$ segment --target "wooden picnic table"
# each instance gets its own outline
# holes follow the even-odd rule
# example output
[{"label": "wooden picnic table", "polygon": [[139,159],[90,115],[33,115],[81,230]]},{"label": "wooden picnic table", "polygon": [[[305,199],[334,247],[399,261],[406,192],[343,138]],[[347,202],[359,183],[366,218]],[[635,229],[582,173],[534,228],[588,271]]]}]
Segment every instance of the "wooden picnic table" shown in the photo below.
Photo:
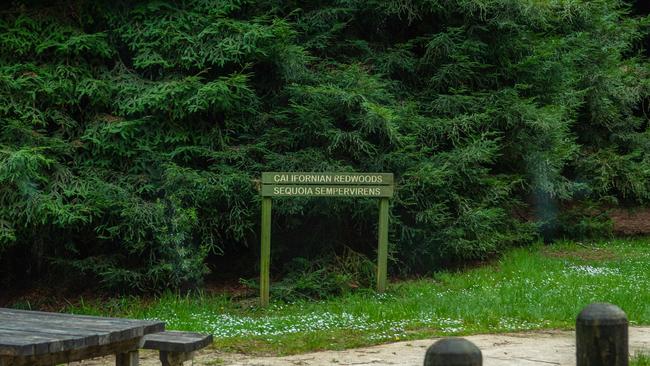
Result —
[{"label": "wooden picnic table", "polygon": [[20,366],[24,365],[49,366],[85,359],[116,354],[116,366],[138,366],[138,349],[143,345],[143,335],[164,331],[164,322],[89,316],[0,308],[0,366]]}]

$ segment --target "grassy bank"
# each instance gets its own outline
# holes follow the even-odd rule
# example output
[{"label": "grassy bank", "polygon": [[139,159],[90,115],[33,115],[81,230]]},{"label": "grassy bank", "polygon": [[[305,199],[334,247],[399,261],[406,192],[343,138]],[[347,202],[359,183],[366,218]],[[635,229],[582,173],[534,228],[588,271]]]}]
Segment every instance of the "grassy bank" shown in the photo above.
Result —
[{"label": "grassy bank", "polygon": [[181,296],[167,294],[156,299],[122,298],[100,303],[86,303],[68,308],[71,312],[141,318],[154,318],[166,321],[169,328],[213,333],[219,349],[255,353],[289,354],[324,349],[339,349],[386,342],[435,336],[462,335],[475,333],[504,332],[551,328],[571,328],[580,309],[590,302],[609,302],[617,304],[627,313],[632,325],[650,324],[650,238],[630,240],[615,240],[586,245],[568,242],[513,250],[494,263],[466,271],[438,273],[430,279],[414,280],[393,284],[386,294],[379,295],[369,291],[318,302],[274,303],[266,310],[232,300],[227,295],[206,295]]}]

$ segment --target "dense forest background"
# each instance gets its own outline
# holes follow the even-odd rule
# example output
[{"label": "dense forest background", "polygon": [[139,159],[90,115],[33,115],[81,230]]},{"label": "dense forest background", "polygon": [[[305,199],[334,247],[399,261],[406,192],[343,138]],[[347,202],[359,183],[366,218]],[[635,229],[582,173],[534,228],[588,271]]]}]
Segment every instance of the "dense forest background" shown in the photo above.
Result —
[{"label": "dense forest background", "polygon": [[[13,1],[0,6],[0,287],[44,279],[96,282],[110,289],[145,291],[195,286],[210,275],[255,276],[258,261],[260,200],[255,183],[262,171],[337,171],[394,172],[398,184],[391,205],[391,271],[396,275],[427,273],[460,262],[488,257],[512,246],[569,235],[584,237],[607,235],[611,228],[606,209],[619,206],[644,206],[650,201],[650,70],[648,62],[648,3],[611,0],[325,0],[312,1],[248,0],[114,1]],[[299,281],[311,278],[320,283],[370,282],[376,244],[377,201],[370,199],[320,199],[300,198],[274,201],[272,270]]]}]

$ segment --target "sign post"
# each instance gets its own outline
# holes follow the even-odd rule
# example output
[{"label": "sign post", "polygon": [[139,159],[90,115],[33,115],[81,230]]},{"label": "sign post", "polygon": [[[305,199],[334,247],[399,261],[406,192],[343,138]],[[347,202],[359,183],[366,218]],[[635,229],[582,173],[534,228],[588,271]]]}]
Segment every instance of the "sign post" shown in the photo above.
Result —
[{"label": "sign post", "polygon": [[262,306],[268,305],[269,301],[270,277],[270,247],[271,233],[272,199],[269,197],[263,197],[262,200],[261,244],[260,283],[260,299]]},{"label": "sign post", "polygon": [[388,230],[389,208],[389,198],[393,196],[394,186],[392,173],[323,173],[301,172],[263,172],[261,192],[262,198],[261,239],[260,286],[260,300],[261,306],[269,305],[270,271],[271,212],[273,197],[315,196],[320,197],[370,197],[379,198],[378,251],[377,276],[377,292],[384,292],[387,284]]},{"label": "sign post", "polygon": [[387,266],[388,244],[388,231],[389,203],[387,197],[381,197],[379,204],[379,213],[378,236],[378,251],[377,274],[377,291],[381,293],[385,291],[387,283]]}]

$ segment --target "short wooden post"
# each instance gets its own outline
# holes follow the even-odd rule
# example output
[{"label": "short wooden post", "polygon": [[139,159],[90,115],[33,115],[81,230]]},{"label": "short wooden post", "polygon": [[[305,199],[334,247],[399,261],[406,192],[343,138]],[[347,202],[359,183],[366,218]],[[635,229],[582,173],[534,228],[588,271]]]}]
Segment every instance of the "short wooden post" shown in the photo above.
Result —
[{"label": "short wooden post", "polygon": [[129,352],[116,354],[116,366],[138,366],[139,364],[139,354],[138,350],[134,350]]},{"label": "short wooden post", "polygon": [[479,348],[471,342],[463,338],[446,338],[438,341],[428,348],[424,361],[424,366],[482,366],[482,354]]},{"label": "short wooden post", "polygon": [[182,366],[184,362],[193,359],[194,352],[174,352],[160,351],[159,356],[162,366]]},{"label": "short wooden post", "polygon": [[388,231],[389,209],[389,201],[387,197],[380,198],[379,207],[378,242],[378,252],[377,275],[377,291],[381,293],[386,290],[387,282],[387,267],[388,245]]},{"label": "short wooden post", "polygon": [[268,197],[262,197],[261,228],[261,251],[260,274],[260,305],[264,307],[269,305],[270,279],[270,253],[271,231],[272,198]]},{"label": "short wooden post", "polygon": [[576,322],[576,344],[577,366],[627,366],[629,361],[628,336],[628,320],[626,314],[617,306],[604,303],[594,303],[585,307],[578,316]]}]

